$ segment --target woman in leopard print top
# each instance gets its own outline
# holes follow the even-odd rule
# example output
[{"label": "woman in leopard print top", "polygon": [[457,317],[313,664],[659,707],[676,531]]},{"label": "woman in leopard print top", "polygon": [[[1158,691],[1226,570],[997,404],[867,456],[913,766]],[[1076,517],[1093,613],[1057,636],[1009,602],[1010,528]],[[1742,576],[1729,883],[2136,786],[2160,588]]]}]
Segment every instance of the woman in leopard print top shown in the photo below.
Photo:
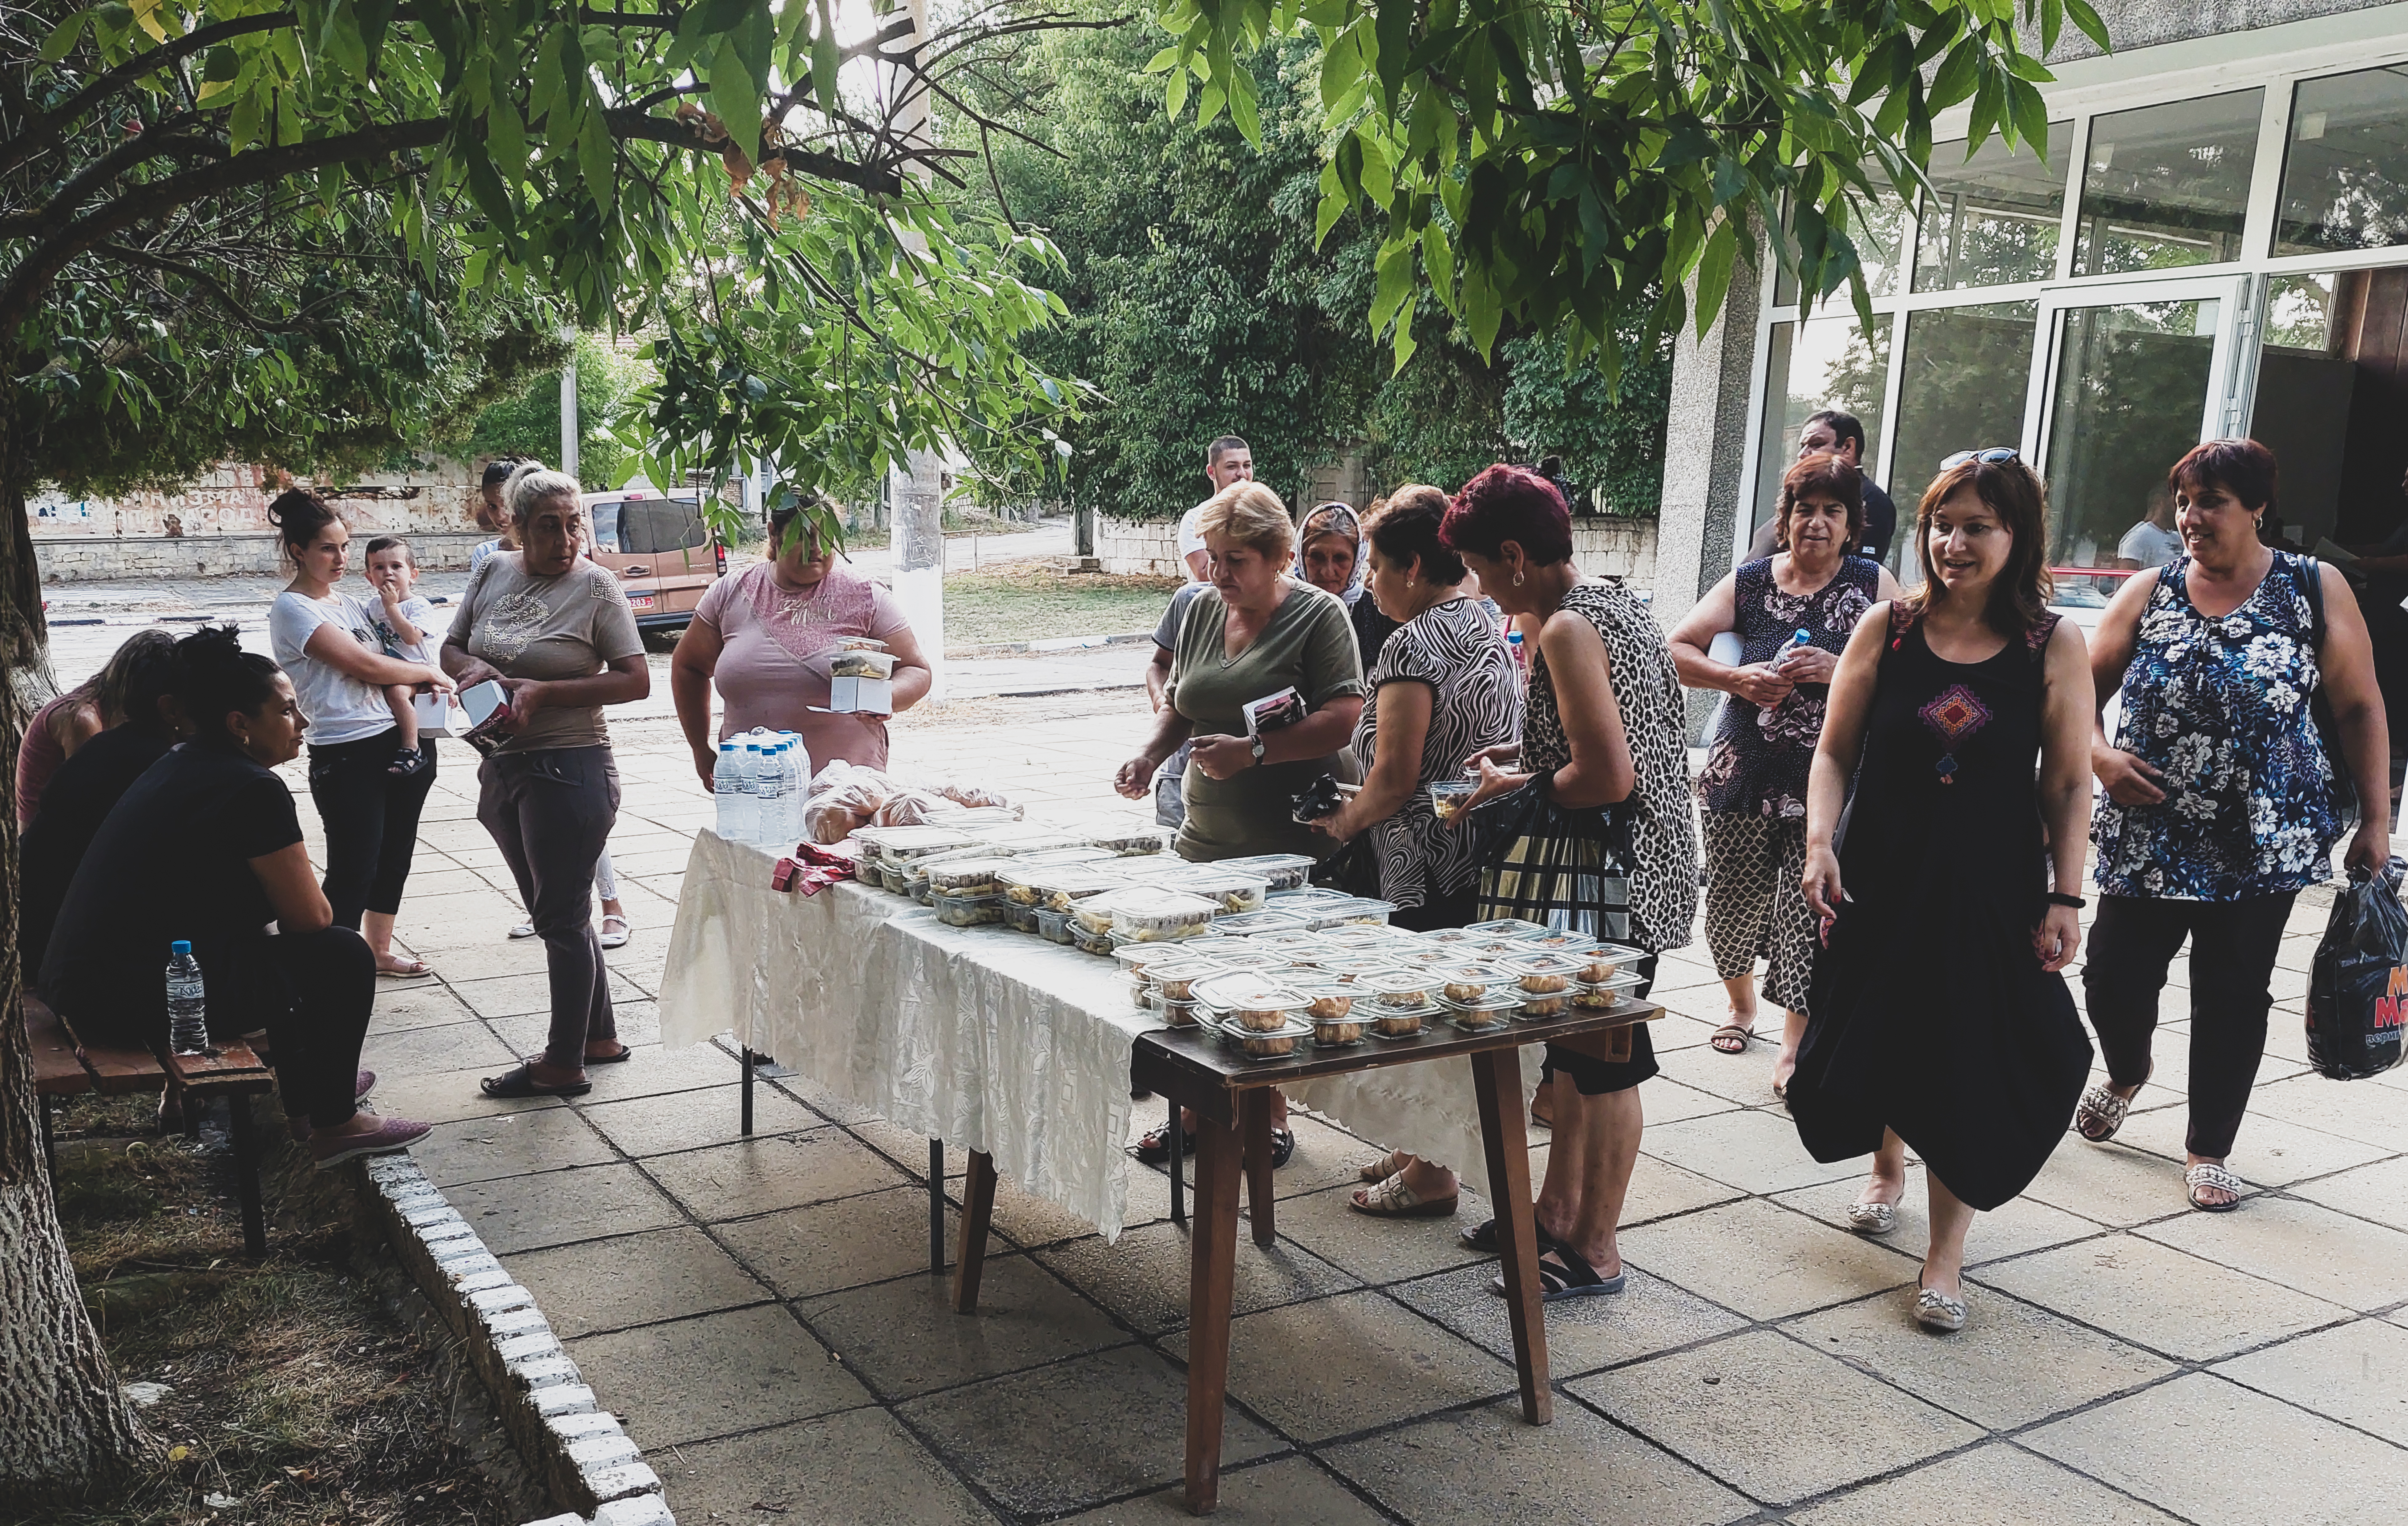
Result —
[{"label": "woman in leopard print top", "polygon": [[[1684,700],[1664,637],[1644,605],[1618,583],[1587,580],[1574,563],[1568,509],[1555,486],[1528,469],[1499,465],[1479,474],[1456,497],[1440,534],[1506,613],[1537,624],[1520,742],[1483,754],[1477,802],[1535,781],[1557,807],[1575,812],[1625,802],[1634,854],[1627,891],[1627,938],[1647,952],[1638,970],[1652,982],[1656,952],[1688,943],[1698,896],[1698,857],[1688,775]],[[1620,1292],[1625,1281],[1614,1234],[1641,1136],[1641,1110],[1635,1087],[1657,1071],[1644,1023],[1633,1031],[1629,1060],[1615,1063],[1548,1046],[1547,1074],[1570,1081],[1554,1087],[1555,1142],[1535,1213],[1547,1249],[1540,1266],[1547,1299]],[[1485,1225],[1464,1237],[1477,1247],[1494,1246],[1494,1230]],[[1621,909],[1601,904],[1595,913],[1601,925]]]}]

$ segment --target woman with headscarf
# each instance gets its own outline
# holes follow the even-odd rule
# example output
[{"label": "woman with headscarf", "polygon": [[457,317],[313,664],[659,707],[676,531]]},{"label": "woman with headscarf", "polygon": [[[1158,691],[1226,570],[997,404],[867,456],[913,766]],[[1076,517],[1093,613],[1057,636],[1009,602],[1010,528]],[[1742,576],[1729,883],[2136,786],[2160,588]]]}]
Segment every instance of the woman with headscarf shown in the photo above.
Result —
[{"label": "woman with headscarf", "polygon": [[1369,671],[1377,661],[1382,645],[1401,624],[1387,617],[1366,590],[1367,565],[1363,524],[1350,505],[1335,500],[1319,504],[1305,516],[1298,539],[1298,563],[1307,582],[1340,598],[1347,607],[1350,623],[1355,634],[1362,669]]}]

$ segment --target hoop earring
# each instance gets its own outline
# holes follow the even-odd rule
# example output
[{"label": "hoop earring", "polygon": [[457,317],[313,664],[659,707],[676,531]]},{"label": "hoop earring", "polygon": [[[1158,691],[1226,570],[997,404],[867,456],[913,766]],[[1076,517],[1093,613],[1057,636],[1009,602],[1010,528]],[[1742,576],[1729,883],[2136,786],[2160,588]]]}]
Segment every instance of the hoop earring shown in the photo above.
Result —
[{"label": "hoop earring", "polygon": [[1512,582],[1516,586],[1522,586],[1526,580],[1526,573],[1522,570],[1516,569]]}]

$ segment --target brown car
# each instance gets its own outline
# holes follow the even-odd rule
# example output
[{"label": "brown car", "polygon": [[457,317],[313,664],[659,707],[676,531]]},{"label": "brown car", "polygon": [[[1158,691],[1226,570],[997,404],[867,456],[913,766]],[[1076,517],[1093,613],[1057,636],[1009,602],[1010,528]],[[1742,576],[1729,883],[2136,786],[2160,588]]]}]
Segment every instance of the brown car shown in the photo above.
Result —
[{"label": "brown car", "polygon": [[693,494],[670,496],[655,489],[625,488],[611,492],[580,495],[593,530],[592,559],[621,578],[640,630],[675,631],[688,625],[705,592],[726,570],[726,551],[708,527]]}]

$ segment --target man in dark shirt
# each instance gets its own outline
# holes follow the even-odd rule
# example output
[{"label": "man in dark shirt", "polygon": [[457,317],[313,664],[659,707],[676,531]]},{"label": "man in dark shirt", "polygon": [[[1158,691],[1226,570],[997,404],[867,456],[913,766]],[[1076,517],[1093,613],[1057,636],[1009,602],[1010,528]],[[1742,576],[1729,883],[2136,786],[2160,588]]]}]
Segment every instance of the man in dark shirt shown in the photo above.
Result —
[{"label": "man in dark shirt", "polygon": [[173,648],[165,642],[134,657],[128,670],[123,720],[88,741],[61,766],[44,794],[35,819],[28,826],[21,844],[21,946],[24,971],[37,980],[56,916],[79,865],[113,808],[132,785],[175,744],[180,712],[168,696],[175,681]]},{"label": "man in dark shirt", "polygon": [[[1831,453],[1863,472],[1862,460],[1866,443],[1863,424],[1853,414],[1826,409],[1810,415],[1801,427],[1795,460],[1821,453]],[[1885,564],[1896,528],[1897,511],[1894,501],[1869,475],[1862,478],[1863,526],[1856,554]],[[1755,560],[1775,554],[1775,523],[1770,519],[1756,531],[1743,560]]]}]

